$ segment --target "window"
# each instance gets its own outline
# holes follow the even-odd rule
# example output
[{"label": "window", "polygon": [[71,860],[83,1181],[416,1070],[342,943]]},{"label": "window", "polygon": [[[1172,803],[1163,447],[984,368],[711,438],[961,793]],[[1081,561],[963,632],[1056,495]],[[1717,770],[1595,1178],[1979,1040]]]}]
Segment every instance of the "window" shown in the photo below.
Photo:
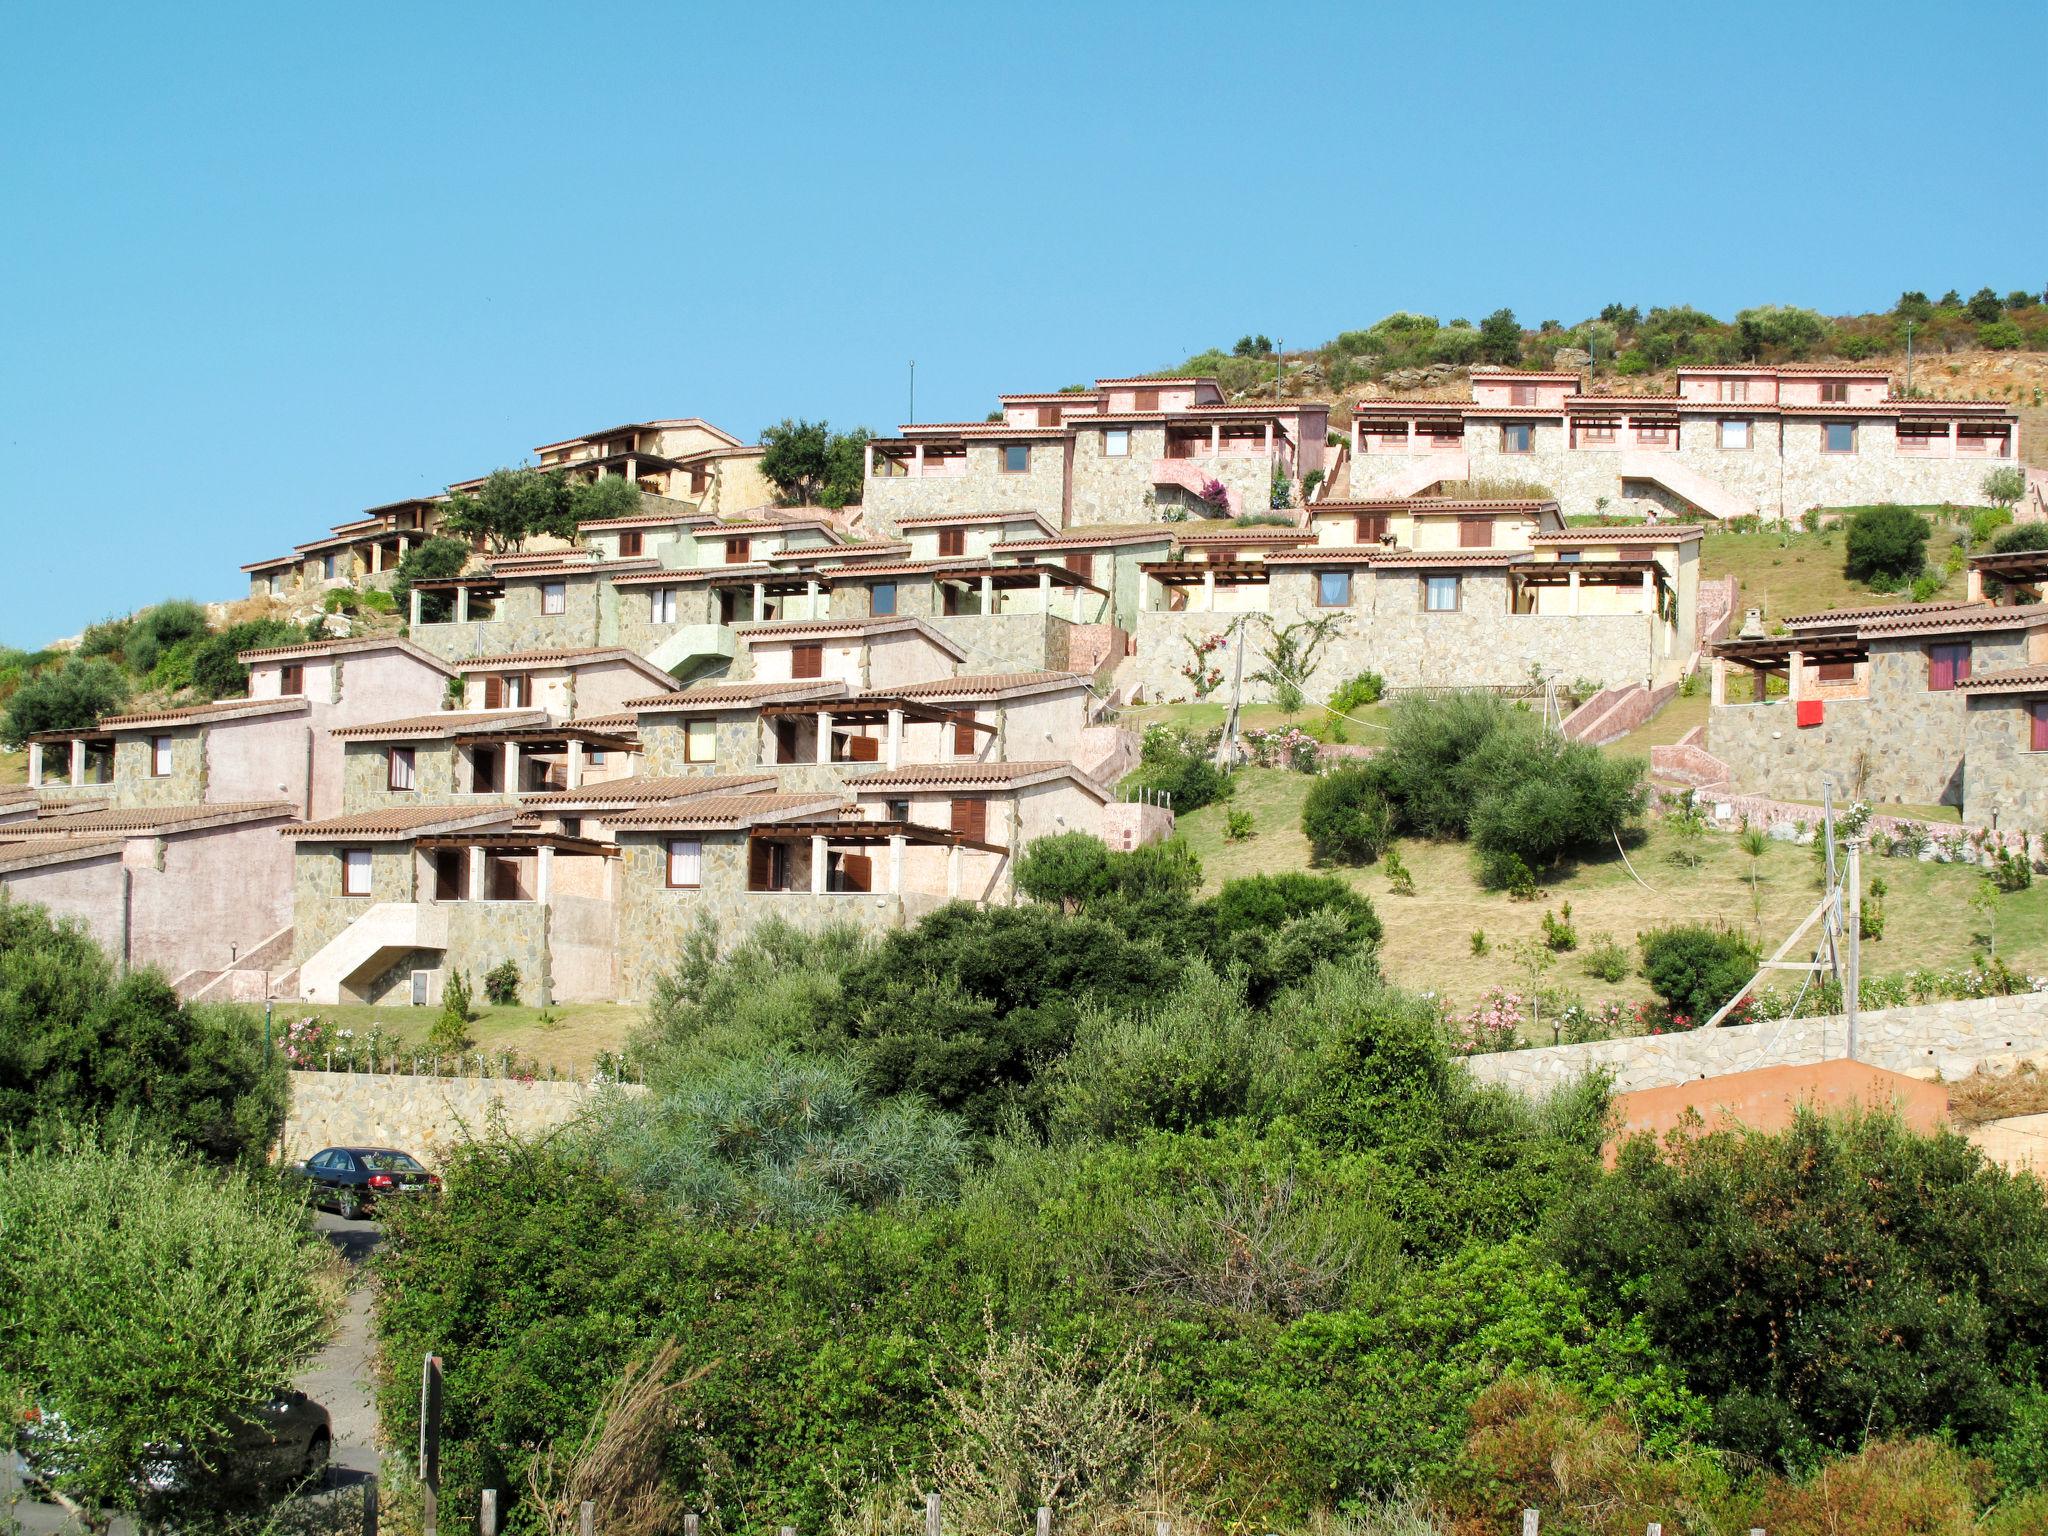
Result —
[{"label": "window", "polygon": [[338,573],[338,557],[331,553],[322,557],[322,568],[323,578],[329,580],[337,579]]},{"label": "window", "polygon": [[516,708],[526,708],[531,706],[532,698],[532,679],[524,674],[514,674],[504,677],[505,696],[507,705]]},{"label": "window", "polygon": [[1823,425],[1823,452],[1835,454],[1851,454],[1855,452],[1856,442],[1856,429],[1853,422],[1828,422]]},{"label": "window", "polygon": [[546,582],[541,586],[541,614],[546,615],[559,615],[564,612],[566,587],[564,582]]},{"label": "window", "polygon": [[823,648],[821,643],[794,644],[791,651],[792,679],[816,679],[822,677],[822,654]]},{"label": "window", "polygon": [[410,747],[392,747],[387,753],[387,789],[394,791],[409,791],[416,788],[415,769],[415,749]]},{"label": "window", "polygon": [[716,722],[712,720],[691,720],[685,723],[684,736],[684,762],[696,764],[708,764],[716,761]]},{"label": "window", "polygon": [[1490,516],[1460,517],[1459,522],[1459,548],[1490,548],[1493,544],[1494,522]]},{"label": "window", "polygon": [[1617,424],[1612,421],[1587,421],[1578,426],[1578,439],[1582,444],[1593,445],[1613,445],[1617,437]]},{"label": "window", "polygon": [[1160,390],[1154,389],[1140,389],[1134,392],[1134,408],[1140,412],[1151,412],[1159,410]]},{"label": "window", "polygon": [[1389,519],[1385,513],[1355,514],[1354,527],[1355,542],[1362,544],[1381,542],[1387,536]]},{"label": "window", "polygon": [[1517,406],[1533,406],[1536,402],[1536,390],[1534,384],[1516,383],[1510,386],[1510,403]]},{"label": "window", "polygon": [[1745,419],[1721,419],[1718,424],[1719,447],[1726,450],[1747,450],[1750,446],[1750,422]]},{"label": "window", "polygon": [[657,624],[671,624],[677,621],[676,589],[670,587],[654,588],[650,594],[650,622]]},{"label": "window", "polygon": [[1342,607],[1350,605],[1352,580],[1350,571],[1321,571],[1317,575],[1317,604],[1322,607]]},{"label": "window", "polygon": [[1848,387],[1845,381],[1822,381],[1819,386],[1819,398],[1822,403],[1848,403]]},{"label": "window", "polygon": [[975,841],[987,842],[987,817],[988,803],[985,798],[954,798],[950,805],[950,828],[956,835]]},{"label": "window", "polygon": [[955,717],[953,729],[953,750],[955,756],[972,758],[976,756],[978,732],[976,725],[976,717],[972,711],[960,713]]},{"label": "window", "polygon": [[1851,661],[1819,662],[1815,668],[1816,681],[1822,683],[1844,683],[1853,682],[1855,678],[1855,663]]},{"label": "window", "polygon": [[1030,466],[1030,446],[1026,444],[1006,444],[1001,446],[1001,470],[1005,473],[1027,473]]},{"label": "window", "polygon": [[173,737],[169,735],[158,735],[151,738],[151,757],[150,776],[155,777],[168,777],[172,774],[173,754]]},{"label": "window", "polygon": [[897,613],[897,587],[895,583],[876,583],[871,589],[871,616],[891,616]]},{"label": "window", "polygon": [[667,865],[666,882],[669,889],[697,889],[701,883],[701,841],[693,839],[678,839],[667,842]]},{"label": "window", "polygon": [[727,540],[724,557],[724,564],[733,565],[748,563],[751,555],[751,540],[749,536],[739,536]]},{"label": "window", "polygon": [[365,848],[353,848],[344,850],[342,857],[343,894],[350,896],[369,896],[372,890],[372,850]]},{"label": "window", "polygon": [[1929,647],[1928,691],[1950,691],[1970,676],[1971,650],[1967,643],[1934,645]]},{"label": "window", "polygon": [[1103,436],[1103,451],[1105,457],[1128,457],[1130,445],[1130,432],[1126,427],[1117,429],[1106,429]]},{"label": "window", "polygon": [[641,555],[644,547],[644,533],[640,530],[627,530],[620,533],[620,556],[631,557]]},{"label": "window", "polygon": [[886,818],[891,822],[905,823],[909,822],[911,804],[908,799],[893,799],[886,802]]},{"label": "window", "polygon": [[1460,578],[1455,575],[1431,575],[1424,578],[1424,609],[1429,612],[1446,612],[1457,611],[1460,606]]},{"label": "window", "polygon": [[1501,427],[1501,452],[1513,454],[1526,454],[1532,451],[1533,427],[1527,423],[1506,423]]},{"label": "window", "polygon": [[279,679],[279,696],[298,696],[304,693],[303,664],[287,663],[280,666]]},{"label": "window", "polygon": [[588,749],[585,755],[586,766],[599,767],[607,765],[608,753],[602,749]]},{"label": "window", "polygon": [[2029,722],[2029,750],[2036,752],[2048,751],[2048,700],[2037,700],[2028,701],[2027,710]]},{"label": "window", "polygon": [[937,551],[940,558],[962,557],[965,553],[965,529],[957,528],[943,528],[938,532]]},{"label": "window", "polygon": [[1093,582],[1095,557],[1091,552],[1073,552],[1065,555],[1063,559],[1064,567],[1069,573],[1086,581]]}]

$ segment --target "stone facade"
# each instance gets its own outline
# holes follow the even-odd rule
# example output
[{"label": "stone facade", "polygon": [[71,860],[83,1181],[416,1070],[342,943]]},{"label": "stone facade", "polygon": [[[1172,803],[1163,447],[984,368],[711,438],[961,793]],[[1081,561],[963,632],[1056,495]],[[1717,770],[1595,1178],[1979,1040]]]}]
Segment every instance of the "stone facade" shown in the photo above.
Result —
[{"label": "stone facade", "polygon": [[1002,471],[1000,444],[976,439],[966,443],[966,471],[957,475],[898,476],[870,475],[864,483],[863,508],[869,528],[894,535],[901,519],[949,513],[1034,512],[1056,527],[1061,525],[1065,493],[1065,448],[1058,440],[1032,439],[1029,470],[1019,474]]},{"label": "stone facade", "polygon": [[[1129,454],[1111,457],[1105,453],[1105,430],[1077,422],[1073,442],[1074,465],[1070,523],[1073,527],[1140,522],[1159,519],[1167,508],[1194,503],[1195,497],[1178,487],[1160,487],[1155,479],[1159,462],[1166,457],[1167,427],[1163,424],[1131,424],[1128,429]],[[1205,455],[1175,461],[1190,474],[1220,481],[1230,491],[1232,513],[1264,513],[1270,509],[1274,456],[1259,451]]]},{"label": "stone facade", "polygon": [[1984,694],[1968,693],[1963,730],[1963,819],[1966,824],[2039,834],[2048,832],[2048,753],[2033,751],[2030,706],[2042,701],[2022,694]]},{"label": "stone facade", "polygon": [[[115,742],[113,802],[120,807],[155,807],[198,804],[206,801],[205,727],[174,728],[167,725],[162,730],[121,735]],[[153,773],[153,738],[160,733],[172,737],[170,774],[159,777]]]},{"label": "stone facade", "polygon": [[[1824,723],[1803,729],[1796,727],[1794,704],[1786,697],[1762,703],[1729,703],[1710,710],[1705,746],[1745,788],[1765,788],[1782,799],[1820,801],[1824,774],[1848,797],[1876,802],[1964,805],[1967,692],[1928,690],[1928,643],[1970,641],[1973,674],[2021,665],[2029,659],[2025,632],[2000,633],[1870,640],[1866,697],[1843,696],[1818,685],[1810,693],[1823,703]],[[1733,668],[1727,682],[1731,696],[1749,681]]]},{"label": "stone facade", "polygon": [[[1467,1063],[1474,1080],[1534,1097],[1545,1095],[1595,1070],[1611,1073],[1614,1092],[1626,1093],[1766,1067],[1813,1064],[1846,1055],[1846,1020],[1841,1016],[1824,1016],[1474,1056]],[[1859,1015],[1857,1057],[1863,1064],[1920,1078],[1960,1079],[1981,1063],[1996,1069],[2048,1052],[2048,993],[2027,993],[2009,997],[1947,1002],[1866,1012]]]},{"label": "stone facade", "polygon": [[552,615],[542,614],[542,583],[538,580],[509,580],[492,618],[423,623],[410,629],[410,640],[443,660],[458,661],[540,649],[579,649],[619,643],[618,590],[594,572],[559,579],[564,583],[564,612]]},{"label": "stone facade", "polygon": [[371,892],[357,897],[342,893],[342,849],[348,845],[301,839],[293,843],[292,912],[295,929],[292,958],[295,965],[316,954],[373,906],[382,902],[411,902],[418,898],[417,858],[409,842],[372,844]]},{"label": "stone facade", "polygon": [[[1606,687],[1640,684],[1682,664],[1671,625],[1647,614],[1537,615],[1508,612],[1508,578],[1501,570],[1464,570],[1461,608],[1454,612],[1424,612],[1419,601],[1417,571],[1374,572],[1362,567],[1353,572],[1353,605],[1344,610],[1317,608],[1311,570],[1275,571],[1270,590],[1269,619],[1282,626],[1337,611],[1348,619],[1322,651],[1305,691],[1311,699],[1325,698],[1338,684],[1368,668],[1380,672],[1391,688],[1508,687],[1528,685],[1536,668],[1548,677]],[[1118,676],[1139,685],[1148,700],[1192,699],[1193,687],[1180,669],[1190,661],[1189,643],[1223,631],[1234,615],[1227,613],[1151,611],[1140,613],[1134,635],[1137,655]],[[1267,702],[1272,689],[1250,678],[1266,666],[1267,625],[1255,619],[1245,630],[1246,701]],[[1234,664],[1228,647],[1208,659],[1230,678]]]},{"label": "stone facade", "polygon": [[602,1088],[583,1083],[305,1071],[290,1072],[289,1108],[276,1155],[278,1162],[295,1162],[329,1146],[388,1146],[408,1151],[433,1169],[463,1141],[493,1123],[501,1123],[512,1136],[534,1137],[575,1121],[608,1092],[636,1095],[646,1092],[636,1084]]}]

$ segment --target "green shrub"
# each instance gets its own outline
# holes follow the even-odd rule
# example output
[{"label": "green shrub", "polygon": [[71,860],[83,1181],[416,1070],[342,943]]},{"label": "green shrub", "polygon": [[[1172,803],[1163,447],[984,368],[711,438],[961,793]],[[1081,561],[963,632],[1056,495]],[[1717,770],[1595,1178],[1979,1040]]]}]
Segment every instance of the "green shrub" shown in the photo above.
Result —
[{"label": "green shrub", "polygon": [[1695,923],[1653,929],[1638,936],[1644,963],[1644,973],[1653,991],[1669,1008],[1674,1026],[1684,1028],[1701,1024],[1748,983],[1758,966],[1759,952],[1751,939],[1725,928]]},{"label": "green shrub", "polygon": [[1543,941],[1546,948],[1555,953],[1569,952],[1577,947],[1577,931],[1571,920],[1571,907],[1568,901],[1563,904],[1561,913],[1554,913],[1547,907],[1542,915],[1541,926]]},{"label": "green shrub", "polygon": [[1214,925],[1211,954],[1220,961],[1244,966],[1253,1000],[1261,1003],[1279,990],[1305,979],[1321,962],[1376,953],[1384,929],[1369,900],[1338,877],[1288,872],[1277,875],[1256,875],[1227,882],[1207,906]]},{"label": "green shrub", "polygon": [[1140,764],[1124,782],[1125,789],[1139,788],[1166,795],[1175,814],[1182,816],[1233,793],[1232,779],[1215,766],[1210,755],[1214,745],[1181,730],[1155,724],[1147,728],[1141,749]]},{"label": "green shrub", "polygon": [[2007,465],[1989,471],[1981,483],[1982,495],[1997,508],[2009,509],[2016,505],[2026,492],[2026,476],[2017,465]]},{"label": "green shrub", "polygon": [[9,701],[4,721],[0,723],[0,739],[17,748],[31,735],[47,731],[73,730],[90,725],[103,715],[117,713],[129,700],[129,686],[121,670],[105,659],[72,660],[31,675],[17,687]]},{"label": "green shrub", "polygon": [[1233,808],[1225,811],[1225,840],[1229,842],[1242,842],[1255,835],[1255,818],[1252,812]]},{"label": "green shrub", "polygon": [[1944,584],[1944,576],[1931,572],[1924,572],[1912,580],[1909,593],[1914,603],[1925,603],[1930,601],[1937,595]]},{"label": "green shrub", "polygon": [[[401,559],[395,572],[391,590],[395,611],[410,613],[411,587],[415,582],[450,578],[461,574],[471,558],[472,550],[467,541],[438,535],[410,548]],[[446,622],[453,613],[453,598],[442,591],[421,593],[421,622]]]},{"label": "green shrub", "polygon": [[1388,844],[1383,861],[1383,870],[1387,878],[1390,890],[1397,895],[1413,896],[1416,892],[1416,884],[1413,874],[1406,865],[1397,844]]},{"label": "green shrub", "polygon": [[483,979],[483,988],[486,999],[491,1005],[510,1006],[518,1004],[521,981],[520,972],[516,962],[508,958],[487,972]]},{"label": "green shrub", "polygon": [[1489,953],[1491,946],[1483,929],[1474,929],[1469,936],[1469,943],[1470,953],[1476,957],[1483,956]]},{"label": "green shrub", "polygon": [[128,668],[137,676],[146,676],[153,671],[164,652],[181,641],[201,639],[209,633],[209,626],[204,609],[190,600],[174,599],[143,610],[129,622],[122,652]]},{"label": "green shrub", "polygon": [[442,1006],[426,1037],[426,1045],[435,1055],[460,1056],[472,1043],[468,1028],[474,1017],[473,996],[466,974],[458,969],[450,969],[444,979]]},{"label": "green shrub", "polygon": [[1394,832],[1394,815],[1372,772],[1363,765],[1343,765],[1318,778],[1303,801],[1302,827],[1317,861],[1326,863],[1363,864],[1373,862],[1387,849]]},{"label": "green shrub", "polygon": [[1922,569],[1931,528],[1924,517],[1909,508],[1892,503],[1859,509],[1850,520],[1845,540],[1845,572],[1850,578],[1870,582],[1882,578],[1897,583],[1909,581]]},{"label": "green shrub", "polygon": [[242,651],[298,643],[318,635],[318,621],[305,628],[277,619],[259,619],[233,625],[200,641],[192,654],[192,685],[209,699],[242,696],[248,689],[248,671],[238,658]]},{"label": "green shrub", "polygon": [[1330,697],[1328,706],[1342,713],[1350,714],[1380,701],[1384,694],[1385,684],[1382,675],[1368,668],[1340,684]]},{"label": "green shrub", "polygon": [[1603,933],[1594,937],[1582,956],[1582,962],[1587,974],[1611,984],[1618,984],[1627,978],[1631,967],[1629,952],[1610,935]]},{"label": "green shrub", "polygon": [[327,613],[354,614],[361,608],[361,598],[352,588],[337,588],[327,592],[323,600],[323,611]]},{"label": "green shrub", "polygon": [[371,588],[361,592],[359,600],[362,608],[370,612],[387,615],[398,613],[398,601],[390,591],[379,588]]}]

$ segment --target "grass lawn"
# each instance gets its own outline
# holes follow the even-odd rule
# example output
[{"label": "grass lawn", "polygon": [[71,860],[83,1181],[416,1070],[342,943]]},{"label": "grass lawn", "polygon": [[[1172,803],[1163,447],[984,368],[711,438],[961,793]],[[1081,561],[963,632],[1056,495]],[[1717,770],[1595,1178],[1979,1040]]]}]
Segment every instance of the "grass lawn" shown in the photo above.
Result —
[{"label": "grass lawn", "polygon": [[[1768,623],[1791,615],[1838,607],[1910,600],[1876,593],[1843,574],[1845,527],[1838,523],[1817,533],[1798,531],[1726,532],[1709,530],[1702,542],[1702,573],[1708,580],[1734,574],[1742,584],[1733,626],[1739,628],[1744,608],[1760,606]],[[1958,530],[1946,520],[1949,508],[1919,507],[1935,526],[1925,554],[1928,568],[1942,572],[1947,551],[1957,542]],[[1965,591],[1965,577],[1961,571],[1947,578],[1936,598],[1960,600]]]},{"label": "grass lawn", "polygon": [[26,750],[0,751],[0,787],[26,784],[28,780],[28,755]]},{"label": "grass lawn", "polygon": [[[1755,931],[1748,860],[1730,834],[1708,833],[1699,867],[1684,869],[1669,859],[1672,840],[1659,830],[1627,856],[1650,889],[1636,883],[1617,854],[1563,870],[1533,903],[1480,889],[1467,846],[1403,839],[1401,854],[1414,876],[1417,895],[1393,895],[1378,867],[1332,870],[1369,896],[1387,929],[1383,957],[1389,976],[1409,987],[1437,991],[1457,1010],[1470,1008],[1489,985],[1528,987],[1510,951],[1516,940],[1538,935],[1543,912],[1570,902],[1581,951],[1562,955],[1542,983],[1572,989],[1591,1005],[1608,999],[1647,1000],[1651,993],[1638,975],[1613,985],[1585,974],[1581,953],[1602,932],[1631,948],[1640,930],[1703,918]],[[1242,769],[1234,798],[1181,817],[1181,833],[1201,859],[1209,889],[1234,876],[1311,867],[1298,817],[1312,778],[1288,771]],[[1886,935],[1863,946],[1863,966],[1867,976],[1967,962],[1975,916],[1967,903],[1983,877],[1961,866],[1873,858],[1866,872],[1888,882]],[[1773,842],[1757,865],[1765,953],[1772,951],[1820,898],[1811,848]],[[1997,898],[1997,952],[2019,970],[2048,971],[2048,886]],[[1225,806],[1252,812],[1256,835],[1238,844],[1223,839]],[[1472,955],[1469,935],[1477,928],[1488,936],[1489,953]]]},{"label": "grass lawn", "polygon": [[[1120,710],[1119,722],[1139,732],[1154,724],[1185,727],[1196,732],[1220,728],[1227,713],[1227,704],[1213,700],[1196,703],[1175,703],[1129,706]],[[1272,704],[1246,704],[1239,713],[1243,728],[1269,730],[1294,725],[1321,739],[1327,739],[1324,730],[1324,710],[1312,704],[1293,716]],[[1342,724],[1348,740],[1370,745],[1381,733],[1372,726],[1384,718],[1389,706],[1375,703],[1349,712]]]},{"label": "grass lawn", "polygon": [[[607,1003],[557,1005],[552,1023],[543,1023],[540,1007],[481,1005],[470,1029],[474,1049],[492,1054],[506,1049],[566,1076],[585,1076],[601,1051],[619,1052],[645,1016],[640,1007]],[[424,1054],[424,1038],[438,1015],[437,1007],[291,1004],[278,1006],[279,1021],[313,1015],[366,1036],[373,1025]]]}]

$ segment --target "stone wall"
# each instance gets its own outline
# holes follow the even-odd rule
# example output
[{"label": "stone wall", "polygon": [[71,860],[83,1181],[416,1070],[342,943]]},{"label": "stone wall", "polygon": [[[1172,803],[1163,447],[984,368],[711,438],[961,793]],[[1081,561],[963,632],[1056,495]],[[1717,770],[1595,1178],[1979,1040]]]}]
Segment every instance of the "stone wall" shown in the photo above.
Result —
[{"label": "stone wall", "polygon": [[342,894],[342,848],[349,845],[298,840],[290,842],[293,852],[292,920],[295,928],[292,961],[297,965],[318,952],[378,902],[409,902],[417,899],[416,857],[410,844],[376,844],[372,845],[372,889],[369,895],[351,896]]},{"label": "stone wall", "polygon": [[2048,753],[2033,751],[2029,705],[2040,700],[2012,694],[1972,694],[1967,695],[1964,724],[1963,821],[1975,825],[2048,832]]},{"label": "stone wall", "polygon": [[290,1106],[276,1153],[279,1162],[295,1162],[332,1145],[392,1147],[412,1153],[433,1170],[469,1135],[480,1134],[496,1122],[517,1137],[535,1137],[574,1121],[605,1091],[642,1095],[646,1090],[634,1084],[607,1090],[580,1083],[297,1071],[290,1073]]},{"label": "stone wall", "polygon": [[192,805],[204,802],[206,786],[204,727],[188,727],[173,730],[167,726],[163,734],[172,735],[171,772],[162,777],[153,776],[153,733],[123,735],[116,739],[114,751],[113,803],[122,808]]},{"label": "stone wall", "polygon": [[[1166,426],[1131,425],[1126,456],[1105,456],[1103,429],[1080,424],[1073,439],[1074,465],[1070,524],[1076,527],[1149,521],[1160,516],[1159,499],[1180,496],[1179,490],[1161,492],[1153,479],[1158,461],[1166,456]],[[1221,481],[1231,493],[1233,513],[1262,513],[1269,510],[1273,459],[1262,451],[1193,458],[1181,461],[1194,473]]]},{"label": "stone wall", "polygon": [[[1925,642],[1918,640],[1871,642],[1867,699],[1824,697],[1823,723],[1802,729],[1794,724],[1795,708],[1787,697],[1760,703],[1731,703],[1710,710],[1705,747],[1730,767],[1739,786],[1768,789],[1778,797],[1819,802],[1823,773],[1832,778],[1838,793],[1875,802],[1963,805],[1966,692],[1928,690]],[[1972,636],[1972,672],[2022,665],[2028,659],[2025,634],[2018,632]],[[1750,683],[1739,669],[1731,668],[1727,688],[1732,696]]]},{"label": "stone wall", "polygon": [[1066,618],[1039,612],[1002,614],[938,616],[928,619],[934,629],[968,653],[959,670],[967,674],[1067,669],[1070,655],[1069,638],[1073,626]]},{"label": "stone wall", "polygon": [[[1467,1063],[1475,1080],[1534,1097],[1545,1095],[1594,1070],[1610,1071],[1616,1092],[1629,1092],[1764,1067],[1811,1064],[1846,1055],[1846,1019],[1837,1015],[1474,1056]],[[1868,1065],[1921,1078],[1959,1079],[1983,1062],[1998,1068],[2048,1051],[2048,992],[2009,997],[1941,1003],[1866,1012],[1859,1016],[1857,1059]]]},{"label": "stone wall", "polygon": [[1004,473],[1000,467],[1000,448],[996,442],[976,440],[966,444],[967,471],[958,476],[871,476],[864,482],[863,509],[869,529],[893,535],[901,518],[942,514],[1023,511],[1038,513],[1053,527],[1061,526],[1065,477],[1063,444],[1057,440],[1032,440],[1030,470],[1021,474]]},{"label": "stone wall", "polygon": [[1164,841],[1173,834],[1176,819],[1174,813],[1166,807],[1140,802],[1117,801],[1102,806],[1101,837],[1113,850],[1126,851]]},{"label": "stone wall", "polygon": [[587,648],[614,642],[601,637],[599,586],[616,599],[616,591],[593,575],[566,579],[563,614],[542,615],[540,581],[509,582],[493,619],[424,623],[411,629],[407,638],[443,660],[459,661],[538,649]]}]

